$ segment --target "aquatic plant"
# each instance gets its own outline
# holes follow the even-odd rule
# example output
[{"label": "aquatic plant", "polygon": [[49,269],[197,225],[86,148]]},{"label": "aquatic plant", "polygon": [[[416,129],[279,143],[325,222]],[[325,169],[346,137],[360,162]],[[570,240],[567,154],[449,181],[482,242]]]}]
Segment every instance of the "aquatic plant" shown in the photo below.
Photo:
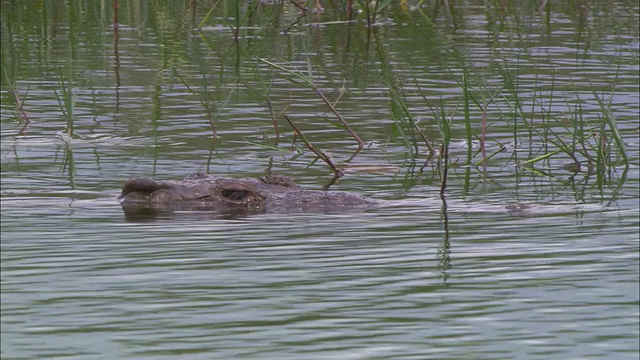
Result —
[{"label": "aquatic plant", "polygon": [[289,64],[291,68],[286,68],[273,62],[260,58],[258,60],[272,67],[281,71],[284,75],[289,75],[288,80],[295,84],[301,83],[310,87],[322,100],[331,111],[342,126],[344,126],[351,135],[357,142],[359,147],[362,148],[365,144],[336,108],[333,103],[329,100],[315,83],[313,80],[313,75],[310,62],[307,63],[308,67],[307,68],[308,73],[306,74],[296,70],[292,70],[293,67]]},{"label": "aquatic plant", "polygon": [[54,90],[59,106],[59,108],[66,121],[66,126],[64,131],[70,138],[74,138],[74,114],[76,99],[73,89],[72,80],[72,71],[71,62],[69,62],[69,73],[66,79],[66,83],[62,76],[63,75],[58,76],[57,81],[59,88]]},{"label": "aquatic plant", "polygon": [[[16,106],[17,110],[22,116],[24,123],[18,134],[24,134],[24,133],[31,122],[31,118],[24,108],[24,103],[21,98],[15,84],[15,79],[10,78],[7,71],[7,67],[3,60],[2,68],[5,81],[3,85],[7,86],[9,88],[9,92],[11,93]],[[15,71],[11,73],[15,74]]]}]

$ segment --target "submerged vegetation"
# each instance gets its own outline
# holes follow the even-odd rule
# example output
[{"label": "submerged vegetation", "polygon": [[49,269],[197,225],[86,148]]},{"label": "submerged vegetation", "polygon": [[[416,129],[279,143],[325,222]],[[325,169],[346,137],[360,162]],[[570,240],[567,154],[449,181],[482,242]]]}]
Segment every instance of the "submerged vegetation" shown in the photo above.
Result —
[{"label": "submerged vegetation", "polygon": [[[66,61],[50,61],[47,55],[38,57],[44,79],[50,82],[64,125],[59,129],[73,139],[87,125],[79,119],[76,89],[100,86],[76,66],[89,53],[101,53],[103,48],[111,49],[96,66],[102,66],[117,101],[110,111],[113,119],[121,115],[122,72],[132,75],[121,55],[123,45],[152,35],[159,46],[144,66],[158,71],[149,81],[170,84],[197,100],[211,132],[211,149],[226,145],[217,141],[222,117],[234,101],[249,98],[265,111],[264,122],[272,127],[273,145],[249,139],[245,144],[272,149],[287,147],[278,143],[282,129],[289,128],[316,157],[309,162],[324,161],[338,178],[353,167],[358,155],[371,150],[370,143],[383,141],[403,147],[408,162],[421,164],[419,173],[430,170],[438,176],[441,192],[445,191],[451,167],[465,167],[465,188],[472,171],[490,178],[492,161],[548,177],[552,168],[596,177],[600,186],[625,179],[631,160],[618,122],[614,102],[625,60],[621,54],[624,43],[605,51],[619,56],[599,55],[598,60],[612,70],[606,75],[566,75],[587,67],[591,48],[605,49],[605,35],[617,29],[637,30],[637,23],[620,21],[617,15],[636,6],[630,1],[572,1],[517,1],[461,2],[416,0],[244,1],[114,1],[110,3],[79,1],[56,2],[47,0],[32,4],[12,2],[2,4],[2,71],[3,129],[8,128],[8,106],[12,103],[17,132],[28,134],[33,117],[29,108],[32,95],[18,58],[33,51],[45,55],[66,48]],[[320,117],[326,129],[339,128],[353,139],[356,151],[343,162],[333,160],[307,130],[299,111],[302,102],[318,100],[308,117]],[[526,39],[535,35],[550,43],[558,14],[566,15],[573,23],[577,60],[570,66],[554,65],[551,53],[534,54],[543,44],[527,45]],[[378,100],[384,98],[389,108],[381,121],[362,120],[370,115],[354,116],[367,108],[356,100],[346,103],[350,93],[362,91],[364,83],[374,83]],[[490,49],[480,56],[461,40],[474,31],[487,31],[483,44]],[[37,41],[17,42],[15,33],[35,34]],[[67,31],[68,44],[61,44],[56,32]],[[469,14],[485,16],[481,25],[469,20]],[[158,100],[162,91],[158,84],[153,98]],[[283,93],[283,81],[292,89]],[[65,31],[60,22],[69,22]]]}]

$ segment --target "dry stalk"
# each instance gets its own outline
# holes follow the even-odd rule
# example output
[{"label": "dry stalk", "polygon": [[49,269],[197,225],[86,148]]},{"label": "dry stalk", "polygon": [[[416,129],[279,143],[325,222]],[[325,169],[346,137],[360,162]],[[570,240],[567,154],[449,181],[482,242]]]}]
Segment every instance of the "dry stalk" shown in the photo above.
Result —
[{"label": "dry stalk", "polygon": [[429,150],[430,158],[433,156],[435,150],[430,142],[422,130],[418,125],[414,118],[412,122],[418,133],[424,142],[428,149]]},{"label": "dry stalk", "polygon": [[23,104],[16,90],[14,89],[15,90],[11,91],[12,94],[19,110],[25,122],[23,126],[19,132],[19,135],[22,135],[28,126],[31,122],[31,119],[27,112],[24,109]]},{"label": "dry stalk", "polygon": [[440,150],[441,158],[441,183],[440,194],[443,195],[446,188],[446,184],[448,171],[448,147],[443,144],[442,145]]},{"label": "dry stalk", "polygon": [[364,147],[365,144],[359,136],[355,132],[343,117],[315,84],[311,83],[311,85],[316,93],[318,94],[325,103],[331,110],[335,115],[342,125],[346,127],[351,136],[357,141],[360,148]]},{"label": "dry stalk", "polygon": [[289,118],[287,115],[282,115],[293,129],[296,134],[300,137],[310,151],[311,151],[315,154],[322,160],[331,168],[334,173],[335,177],[339,178],[343,176],[344,172],[336,166],[334,162],[325,154],[321,150],[317,149],[308,141],[304,135]]}]

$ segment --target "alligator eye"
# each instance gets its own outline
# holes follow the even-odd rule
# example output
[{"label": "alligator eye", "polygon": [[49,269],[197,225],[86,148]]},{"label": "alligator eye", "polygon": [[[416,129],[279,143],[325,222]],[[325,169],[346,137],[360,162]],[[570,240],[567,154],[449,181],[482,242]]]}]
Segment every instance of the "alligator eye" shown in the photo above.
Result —
[{"label": "alligator eye", "polygon": [[237,183],[226,183],[221,186],[218,193],[218,198],[223,201],[234,204],[242,205],[257,204],[263,202],[264,198],[249,184]]},{"label": "alligator eye", "polygon": [[229,189],[231,190],[223,190],[221,194],[225,198],[229,200],[236,201],[240,202],[246,199],[249,195],[249,191],[245,190]]}]

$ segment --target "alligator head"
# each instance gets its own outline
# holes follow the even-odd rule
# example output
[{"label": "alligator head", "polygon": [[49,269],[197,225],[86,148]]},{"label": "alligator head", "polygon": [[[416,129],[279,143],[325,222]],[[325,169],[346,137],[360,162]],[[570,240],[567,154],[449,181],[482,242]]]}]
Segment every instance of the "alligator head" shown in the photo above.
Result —
[{"label": "alligator head", "polygon": [[211,177],[199,174],[195,174],[180,181],[160,181],[145,177],[138,177],[128,180],[124,185],[119,200],[125,208],[166,208],[185,207],[210,210],[230,208],[243,208],[258,209],[263,208],[266,203],[266,195],[251,182],[240,179],[234,179]]},{"label": "alligator head", "polygon": [[126,215],[139,214],[166,214],[181,210],[212,211],[225,214],[241,215],[266,211],[289,212],[316,212],[339,211],[357,207],[365,207],[373,202],[357,195],[343,192],[304,190],[287,176],[267,176],[256,178],[248,178],[234,179],[201,174],[193,174],[179,181],[161,181],[145,177],[132,178],[125,183],[119,199]]}]

